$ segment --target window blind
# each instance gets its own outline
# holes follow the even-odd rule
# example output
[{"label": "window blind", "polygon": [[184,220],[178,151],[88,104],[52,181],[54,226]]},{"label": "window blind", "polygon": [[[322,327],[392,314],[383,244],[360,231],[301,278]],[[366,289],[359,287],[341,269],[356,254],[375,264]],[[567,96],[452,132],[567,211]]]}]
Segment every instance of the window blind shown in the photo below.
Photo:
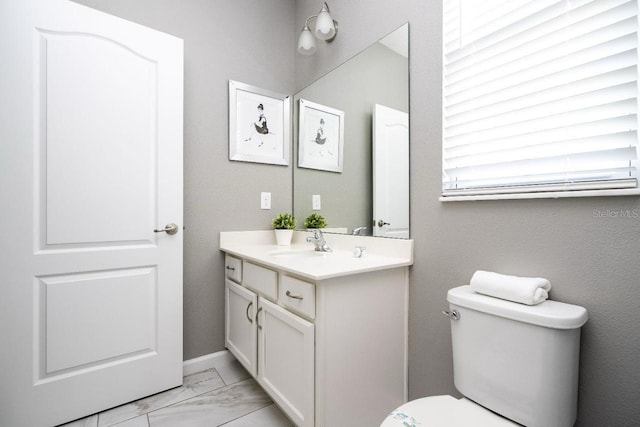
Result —
[{"label": "window blind", "polygon": [[443,197],[463,195],[637,188],[638,130],[638,1],[620,0],[444,0],[443,41]]}]

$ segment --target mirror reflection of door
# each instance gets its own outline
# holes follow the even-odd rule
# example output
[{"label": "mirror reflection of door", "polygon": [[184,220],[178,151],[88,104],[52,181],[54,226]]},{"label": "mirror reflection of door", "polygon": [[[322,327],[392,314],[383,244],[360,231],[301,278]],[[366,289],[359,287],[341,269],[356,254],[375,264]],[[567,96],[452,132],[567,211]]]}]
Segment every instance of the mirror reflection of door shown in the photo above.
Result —
[{"label": "mirror reflection of door", "polygon": [[403,238],[409,238],[409,131],[408,114],[376,103],[374,107],[373,119],[373,236]]}]

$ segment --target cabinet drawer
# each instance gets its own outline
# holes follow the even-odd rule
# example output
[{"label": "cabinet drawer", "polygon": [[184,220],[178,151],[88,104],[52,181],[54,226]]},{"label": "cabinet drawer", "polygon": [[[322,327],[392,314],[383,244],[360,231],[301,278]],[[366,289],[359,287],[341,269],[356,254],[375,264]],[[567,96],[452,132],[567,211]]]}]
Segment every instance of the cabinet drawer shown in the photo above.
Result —
[{"label": "cabinet drawer", "polygon": [[278,299],[279,303],[287,308],[311,319],[315,319],[315,285],[286,275],[281,275],[280,279],[279,294]]},{"label": "cabinet drawer", "polygon": [[225,255],[225,276],[239,283],[242,279],[242,264],[241,260],[229,255]]},{"label": "cabinet drawer", "polygon": [[278,295],[277,292],[277,272],[246,261],[243,262],[243,285],[272,300],[276,301]]}]

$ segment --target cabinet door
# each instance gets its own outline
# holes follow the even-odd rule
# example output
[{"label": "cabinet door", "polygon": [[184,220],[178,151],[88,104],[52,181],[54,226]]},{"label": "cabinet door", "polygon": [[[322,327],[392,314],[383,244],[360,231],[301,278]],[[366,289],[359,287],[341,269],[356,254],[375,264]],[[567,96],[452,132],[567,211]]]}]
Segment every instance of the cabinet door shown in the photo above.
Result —
[{"label": "cabinet door", "polygon": [[255,317],[257,306],[257,295],[243,287],[238,285],[227,279],[225,282],[225,345],[244,367],[249,371],[252,376],[256,377],[257,371],[257,329]]},{"label": "cabinet door", "polygon": [[260,298],[258,321],[258,357],[259,361],[258,380],[260,384],[298,426],[314,426],[314,328],[313,324],[266,300]]}]

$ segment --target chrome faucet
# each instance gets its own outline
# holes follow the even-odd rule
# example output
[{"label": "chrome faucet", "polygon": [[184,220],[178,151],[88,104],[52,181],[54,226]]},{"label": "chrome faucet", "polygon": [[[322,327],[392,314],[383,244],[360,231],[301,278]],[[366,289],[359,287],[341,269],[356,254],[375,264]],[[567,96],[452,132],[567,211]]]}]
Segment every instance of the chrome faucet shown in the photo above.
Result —
[{"label": "chrome faucet", "polygon": [[313,236],[309,236],[306,238],[307,242],[313,243],[315,246],[315,251],[326,252],[332,252],[332,249],[328,246],[320,229],[313,229]]},{"label": "chrome faucet", "polygon": [[353,229],[352,234],[353,235],[361,235],[361,232],[365,231],[368,228],[365,226],[361,226],[363,227],[358,227]]}]

